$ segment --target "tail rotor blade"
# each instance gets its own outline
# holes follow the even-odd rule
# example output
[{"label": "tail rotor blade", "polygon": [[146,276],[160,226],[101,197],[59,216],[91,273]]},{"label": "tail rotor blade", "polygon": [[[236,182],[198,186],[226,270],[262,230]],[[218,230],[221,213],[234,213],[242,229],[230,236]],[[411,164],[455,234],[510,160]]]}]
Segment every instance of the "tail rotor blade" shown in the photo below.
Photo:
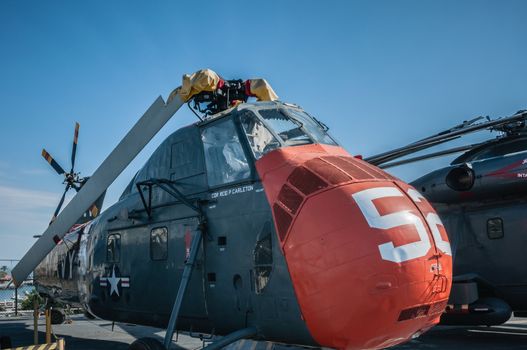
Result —
[{"label": "tail rotor blade", "polygon": [[70,187],[70,185],[68,184],[65,189],[57,207],[52,218],[50,222],[50,226],[53,223],[58,215],[63,204],[65,199],[65,196]]},{"label": "tail rotor blade", "polygon": [[77,147],[78,139],[80,124],[77,122],[76,122],[74,134],[73,144],[72,148],[71,163],[71,169],[70,173],[73,173],[74,169],[76,155],[76,151]]},{"label": "tail rotor blade", "polygon": [[59,175],[61,175],[65,173],[65,171],[53,158],[44,148],[42,151],[42,155],[46,161],[50,164]]},{"label": "tail rotor blade", "polygon": [[93,174],[80,190],[24,256],[12,271],[12,276],[17,286],[27,277],[64,236],[77,220],[101,195],[161,128],[177,111],[184,103],[178,95],[169,104],[165,104],[164,100],[160,97],[155,101]]}]

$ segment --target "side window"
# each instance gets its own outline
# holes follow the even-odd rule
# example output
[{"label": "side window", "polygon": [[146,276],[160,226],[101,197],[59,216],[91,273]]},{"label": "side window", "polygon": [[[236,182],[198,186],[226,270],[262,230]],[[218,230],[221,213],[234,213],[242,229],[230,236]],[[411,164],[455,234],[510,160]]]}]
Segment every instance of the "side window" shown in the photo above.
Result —
[{"label": "side window", "polygon": [[257,242],[254,252],[255,280],[255,285],[256,293],[261,293],[268,284],[272,269],[273,260],[272,253],[272,249],[271,232],[266,230],[265,234],[261,235],[261,236]]},{"label": "side window", "polygon": [[166,227],[158,227],[160,228],[155,228],[151,230],[150,239],[150,254],[152,260],[166,260],[168,256],[168,231]]},{"label": "side window", "polygon": [[232,120],[229,119],[205,128],[202,132],[202,138],[206,162],[208,182],[210,186],[215,186],[229,183],[245,179],[250,176],[250,168],[236,131],[235,126]]},{"label": "side window", "polygon": [[499,239],[504,237],[503,222],[504,221],[500,218],[492,218],[487,220],[487,234],[489,239]]},{"label": "side window", "polygon": [[255,115],[250,112],[245,112],[241,117],[241,123],[256,160],[260,158],[265,154],[275,149],[280,147],[280,143]]},{"label": "side window", "polygon": [[179,139],[174,141],[171,146],[171,159],[170,166],[172,173],[171,175],[173,180],[177,180],[197,175],[203,173],[202,154],[199,146],[200,144],[196,130],[190,130],[189,131],[184,139]]},{"label": "side window", "polygon": [[107,254],[106,258],[107,262],[118,263],[120,260],[121,235],[118,233],[112,233],[108,235],[107,242]]}]

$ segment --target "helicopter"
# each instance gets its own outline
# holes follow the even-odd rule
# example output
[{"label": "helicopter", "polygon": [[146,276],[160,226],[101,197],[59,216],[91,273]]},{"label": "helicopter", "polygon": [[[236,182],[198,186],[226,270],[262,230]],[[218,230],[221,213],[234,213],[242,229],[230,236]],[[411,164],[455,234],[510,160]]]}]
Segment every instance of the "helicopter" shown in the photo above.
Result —
[{"label": "helicopter", "polygon": [[[195,336],[223,336],[204,348],[217,349],[244,338],[308,346],[319,346],[340,349],[381,349],[415,338],[438,323],[447,303],[451,285],[452,260],[448,236],[432,206],[413,187],[345,151],[329,134],[326,126],[297,105],[281,102],[265,79],[225,80],[210,70],[203,70],[184,76],[182,85],[171,93],[166,103],[160,96],[86,182],[11,272],[17,284],[33,270],[39,293],[50,299],[75,303],[101,319],[167,328],[165,339],[139,338],[129,348],[143,350],[169,349],[175,332],[184,331]],[[162,143],[127,185],[118,202],[81,226],[70,229],[84,211],[97,199],[155,134],[185,102],[196,115],[199,121],[175,131]],[[65,266],[63,256],[70,256]]]},{"label": "helicopter", "polygon": [[[397,149],[366,158],[365,160],[384,169],[433,158],[462,153],[447,166],[428,173],[409,183],[434,206],[446,228],[452,246],[454,275],[449,304],[441,320],[442,324],[457,325],[498,325],[507,321],[513,313],[517,317],[527,317],[527,265],[523,259],[527,240],[525,236],[525,206],[527,202],[527,111],[521,110],[511,116],[494,119],[482,116],[466,121],[447,130]],[[497,136],[479,143],[465,145],[404,159],[400,158],[461,137],[468,134],[482,131],[497,132]]]}]

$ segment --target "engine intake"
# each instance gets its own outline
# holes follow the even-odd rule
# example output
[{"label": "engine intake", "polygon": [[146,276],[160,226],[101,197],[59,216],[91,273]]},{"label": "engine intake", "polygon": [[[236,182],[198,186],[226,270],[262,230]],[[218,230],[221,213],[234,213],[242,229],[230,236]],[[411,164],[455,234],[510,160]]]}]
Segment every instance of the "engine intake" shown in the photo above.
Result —
[{"label": "engine intake", "polygon": [[452,189],[458,191],[466,191],[470,190],[473,186],[475,181],[475,176],[474,171],[465,165],[460,167],[453,168],[447,175],[445,181],[448,186]]}]

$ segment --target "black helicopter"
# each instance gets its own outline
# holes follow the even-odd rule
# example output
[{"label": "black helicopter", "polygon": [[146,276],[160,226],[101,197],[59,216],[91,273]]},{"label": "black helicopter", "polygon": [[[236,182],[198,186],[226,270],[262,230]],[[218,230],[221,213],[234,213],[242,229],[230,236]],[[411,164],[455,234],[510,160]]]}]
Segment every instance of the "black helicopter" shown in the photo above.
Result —
[{"label": "black helicopter", "polygon": [[[38,291],[49,299],[78,304],[94,315],[108,320],[164,327],[167,331],[163,343],[153,338],[138,339],[129,348],[143,350],[169,349],[175,331],[224,336],[205,348],[218,349],[244,337],[295,344],[343,349],[379,349],[398,344],[421,334],[437,323],[447,304],[451,283],[451,258],[448,237],[433,208],[426,200],[416,199],[414,188],[345,151],[327,132],[327,127],[295,105],[281,102],[264,79],[226,80],[207,69],[191,75],[184,75],[182,86],[173,92],[166,103],[159,97],[60,213],[11,273],[17,285],[33,270]],[[106,189],[145,145],[186,101],[200,121],[176,131],[165,140],[130,182],[117,202],[94,219],[71,230],[79,217]],[[248,102],[249,97],[255,97],[260,101]]]},{"label": "black helicopter", "polygon": [[[447,309],[442,318],[442,324],[465,325],[497,325],[506,322],[513,312],[516,317],[527,317],[527,262],[524,258],[527,245],[527,215],[527,129],[526,125],[527,111],[521,110],[511,116],[492,120],[487,117],[478,117],[432,136],[400,148],[364,159],[382,168],[388,168],[462,152],[465,152],[453,160],[449,166],[434,171],[411,182],[421,195],[433,204],[447,229],[452,247],[454,266],[453,286]],[[456,147],[400,160],[397,159],[478,131],[498,132],[498,137],[483,142]]]}]

